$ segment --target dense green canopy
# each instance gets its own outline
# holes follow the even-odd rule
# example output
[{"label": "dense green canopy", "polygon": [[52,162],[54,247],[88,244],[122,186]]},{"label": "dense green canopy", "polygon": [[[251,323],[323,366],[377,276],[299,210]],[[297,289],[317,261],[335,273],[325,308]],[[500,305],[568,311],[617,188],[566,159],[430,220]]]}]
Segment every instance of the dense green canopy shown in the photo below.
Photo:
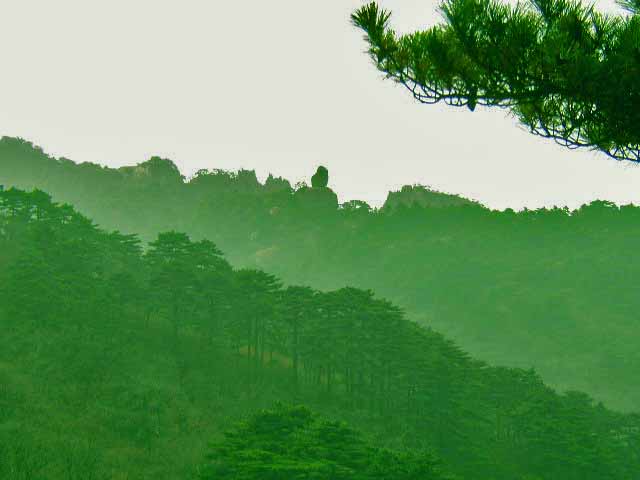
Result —
[{"label": "dense green canopy", "polygon": [[418,101],[429,104],[443,101],[449,105],[466,106],[473,111],[477,105],[506,107],[534,134],[552,139],[570,148],[585,147],[603,152],[615,159],[640,161],[640,17],[640,3],[636,0],[617,0],[632,15],[628,17],[609,16],[572,0],[531,0],[529,4],[519,3],[513,7],[494,0],[445,0],[439,8],[447,23],[399,37],[388,26],[390,12],[380,10],[375,1],[358,9],[351,16],[352,23],[366,32],[365,40],[371,45],[368,51],[378,68],[395,81],[407,87]]},{"label": "dense green canopy", "polygon": [[440,472],[439,463],[429,453],[399,452],[373,446],[357,431],[342,422],[332,421],[320,417],[304,406],[290,406],[279,403],[273,409],[263,410],[236,424],[233,429],[225,432],[225,440],[211,444],[211,451],[207,456],[210,461],[200,469],[200,480],[381,480],[385,479],[402,480],[437,480],[454,478]]},{"label": "dense green canopy", "polygon": [[[0,192],[0,367],[0,399],[0,478],[70,479],[113,478],[116,471],[134,478],[183,479],[204,456],[205,441],[217,435],[227,416],[236,416],[278,399],[308,404],[333,419],[346,420],[370,436],[373,446],[404,452],[398,456],[368,450],[370,462],[380,465],[379,477],[357,465],[357,455],[335,459],[332,454],[368,451],[353,432],[336,423],[314,423],[280,453],[268,448],[269,438],[239,436],[226,457],[218,455],[220,468],[240,468],[242,474],[253,475],[270,465],[307,473],[311,471],[333,478],[403,478],[399,471],[385,476],[393,465],[411,465],[410,474],[424,451],[432,450],[444,463],[446,470],[467,478],[567,480],[630,480],[640,471],[640,415],[613,412],[580,391],[554,392],[533,369],[495,367],[474,359],[444,336],[408,320],[401,308],[367,290],[349,286],[330,291],[283,285],[276,276],[254,268],[233,269],[210,240],[193,241],[186,233],[163,231],[143,251],[137,236],[102,230],[70,206],[55,204],[44,191],[27,192],[12,188]],[[69,452],[70,439],[88,443]],[[235,462],[250,457],[252,464]],[[303,450],[310,444],[319,451]]]}]

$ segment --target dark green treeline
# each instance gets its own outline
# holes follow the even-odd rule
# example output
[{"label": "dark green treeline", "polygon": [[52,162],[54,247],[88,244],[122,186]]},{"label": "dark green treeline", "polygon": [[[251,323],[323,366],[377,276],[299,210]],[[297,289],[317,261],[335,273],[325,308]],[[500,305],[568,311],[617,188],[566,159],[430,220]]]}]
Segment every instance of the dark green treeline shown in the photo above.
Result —
[{"label": "dark green treeline", "polygon": [[[280,399],[306,403],[322,412],[351,422],[383,446],[410,451],[432,449],[450,471],[464,478],[566,480],[640,479],[640,415],[611,412],[582,392],[555,393],[533,370],[493,367],[473,359],[442,335],[408,320],[400,308],[366,290],[350,287],[324,292],[301,286],[284,287],[277,277],[258,269],[233,269],[211,240],[191,240],[187,234],[171,231],[160,233],[144,252],[136,236],[101,230],[70,206],[53,204],[46,192],[9,189],[0,193],[0,433],[2,468],[33,473],[39,460],[53,478],[90,478],[86,472],[129,472],[132,478],[185,478],[203,460],[208,439],[219,435],[228,418]],[[69,472],[84,468],[84,476],[73,477]]]},{"label": "dark green treeline", "polygon": [[[373,211],[363,202],[353,201],[339,207],[335,195],[328,189],[293,189],[286,180],[270,177],[263,186],[252,172],[201,171],[186,183],[173,163],[156,157],[135,167],[111,169],[88,163],[76,164],[66,159],[53,159],[26,141],[4,137],[0,142],[0,183],[30,190],[35,187],[48,191],[57,202],[68,202],[106,229],[139,234],[144,243],[154,240],[161,231],[185,231],[193,240],[211,239],[234,265],[267,270],[287,284],[305,284],[324,291],[350,285],[366,290],[370,289],[401,306],[410,318],[442,332],[474,355],[492,363],[527,368],[533,365],[553,388],[585,391],[610,407],[634,412],[640,404],[640,348],[639,297],[632,284],[640,274],[640,257],[635,254],[634,240],[640,235],[640,209],[632,205],[620,207],[599,200],[572,212],[560,208],[518,212],[491,210],[457,197],[410,188],[391,196],[382,210]],[[414,200],[428,206],[407,207]]]}]

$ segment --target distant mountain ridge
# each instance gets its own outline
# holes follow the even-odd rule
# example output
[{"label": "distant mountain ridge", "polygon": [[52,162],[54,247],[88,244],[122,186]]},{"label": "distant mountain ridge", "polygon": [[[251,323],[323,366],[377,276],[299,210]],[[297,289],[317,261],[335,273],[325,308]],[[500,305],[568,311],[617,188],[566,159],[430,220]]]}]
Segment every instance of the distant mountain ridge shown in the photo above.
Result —
[{"label": "distant mountain ridge", "polygon": [[[25,154],[49,176],[57,169],[77,168],[85,172],[91,171],[95,174],[100,174],[113,178],[117,175],[124,180],[140,186],[153,184],[168,187],[186,185],[214,189],[219,192],[254,193],[252,194],[283,192],[293,194],[296,190],[287,179],[269,174],[264,184],[260,183],[254,170],[240,169],[234,172],[217,169],[201,169],[190,178],[184,176],[172,160],[156,156],[135,165],[114,168],[87,162],[77,163],[64,157],[54,158],[45,153],[42,148],[22,138],[3,136],[0,140],[0,156],[5,159],[13,153]],[[414,204],[425,207],[440,207],[445,206],[479,204],[479,203],[454,194],[443,193],[426,186],[414,184],[402,186],[401,190],[388,192],[387,198],[380,210],[387,211],[395,209],[400,204],[410,207]],[[10,173],[1,171],[8,166],[4,163],[0,163],[0,173],[9,176],[19,174],[19,170]],[[335,205],[336,209],[340,206],[335,195]],[[355,202],[365,203],[356,199]]]}]

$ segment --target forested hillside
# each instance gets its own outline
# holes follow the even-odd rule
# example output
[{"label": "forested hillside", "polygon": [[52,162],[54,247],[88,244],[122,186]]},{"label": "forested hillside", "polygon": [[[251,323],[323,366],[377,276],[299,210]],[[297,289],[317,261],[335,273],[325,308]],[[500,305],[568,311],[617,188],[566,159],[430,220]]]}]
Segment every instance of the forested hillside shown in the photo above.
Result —
[{"label": "forested hillside", "polygon": [[39,478],[46,470],[48,479],[188,478],[203,464],[209,439],[221,439],[222,431],[239,415],[271,404],[275,400],[302,402],[333,418],[347,420],[365,432],[376,446],[406,451],[409,457],[429,451],[443,460],[445,469],[464,478],[568,480],[640,480],[640,415],[613,412],[581,392],[556,393],[532,370],[491,366],[471,357],[444,336],[407,319],[401,308],[367,290],[350,287],[324,292],[304,286],[284,286],[276,276],[257,269],[234,269],[211,240],[196,240],[176,231],[161,232],[144,250],[136,236],[101,230],[70,206],[53,204],[45,192],[10,189],[0,192],[0,412],[0,477],[14,479]]},{"label": "forested hillside", "polygon": [[[632,287],[640,272],[640,260],[631,245],[640,232],[640,208],[631,205],[620,207],[599,200],[572,212],[560,208],[518,212],[489,210],[477,203],[415,187],[392,194],[384,208],[375,211],[363,202],[354,201],[340,205],[330,188],[293,187],[284,179],[270,177],[263,186],[252,172],[201,171],[187,181],[171,161],[155,157],[135,167],[115,169],[48,157],[42,150],[22,140],[4,137],[0,142],[0,184],[29,189],[36,187],[49,192],[55,201],[68,202],[106,229],[139,234],[144,243],[155,239],[158,233],[173,230],[185,232],[195,241],[209,239],[238,267],[263,269],[279,277],[285,284],[305,284],[323,292],[349,286],[373,291],[403,308],[411,319],[440,331],[477,357],[493,363],[526,368],[535,367],[549,385],[561,390],[583,390],[612,408],[634,411],[640,403],[640,351],[637,347],[640,337],[640,298]],[[406,206],[417,201],[421,206]]]}]

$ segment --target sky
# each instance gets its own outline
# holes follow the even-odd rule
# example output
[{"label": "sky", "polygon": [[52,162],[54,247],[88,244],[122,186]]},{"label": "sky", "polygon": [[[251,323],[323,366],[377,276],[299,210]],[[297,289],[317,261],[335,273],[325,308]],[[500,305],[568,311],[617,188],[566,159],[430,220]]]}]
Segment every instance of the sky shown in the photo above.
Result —
[{"label": "sky", "polygon": [[[384,78],[367,55],[363,32],[350,24],[350,13],[369,2],[352,0],[278,0],[271,2],[236,0],[55,0],[3,0],[0,21],[0,41],[3,46],[0,86],[0,135],[23,137],[53,156],[115,167],[140,163],[155,155],[171,159],[187,178],[199,169],[254,170],[262,182],[269,174],[308,183],[318,164],[329,168],[329,185],[343,202],[357,198],[380,207],[389,192],[408,184],[421,184],[476,200],[493,209],[567,206],[572,209],[596,199],[640,204],[640,170],[635,163],[614,161],[601,153],[571,150],[526,132],[506,110],[478,107],[473,113],[464,108],[419,104],[404,87]],[[422,30],[443,21],[436,1],[378,1],[383,8],[392,10],[391,27],[399,34]],[[625,14],[613,1],[595,3],[600,11]]]}]

